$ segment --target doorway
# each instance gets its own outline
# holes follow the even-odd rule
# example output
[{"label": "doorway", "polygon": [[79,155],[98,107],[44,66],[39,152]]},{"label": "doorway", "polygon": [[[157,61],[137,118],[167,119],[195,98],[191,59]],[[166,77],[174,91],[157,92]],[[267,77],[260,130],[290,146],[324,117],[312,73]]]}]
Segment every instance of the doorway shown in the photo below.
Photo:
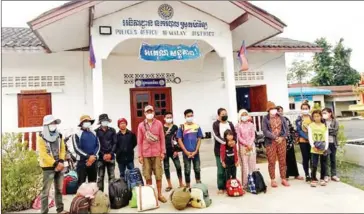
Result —
[{"label": "doorway", "polygon": [[244,109],[245,109],[249,112],[264,112],[266,111],[267,97],[266,85],[262,85],[260,86],[255,86],[249,87],[251,86],[243,87],[237,87],[236,90],[237,110]]},{"label": "doorway", "polygon": [[130,88],[130,99],[131,121],[131,127],[133,132],[137,135],[137,130],[139,123],[143,121],[145,118],[144,114],[144,110],[145,106],[150,105],[154,107],[155,114],[155,118],[159,120],[164,124],[164,114],[169,111],[172,112],[172,102],[171,87],[166,87],[164,88]]}]

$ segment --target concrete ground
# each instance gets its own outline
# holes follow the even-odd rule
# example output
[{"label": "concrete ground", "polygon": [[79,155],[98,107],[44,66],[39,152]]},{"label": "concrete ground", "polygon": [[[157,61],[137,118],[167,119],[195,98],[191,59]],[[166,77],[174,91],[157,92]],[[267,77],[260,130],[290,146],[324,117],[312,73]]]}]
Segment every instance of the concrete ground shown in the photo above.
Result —
[{"label": "concrete ground", "polygon": [[[188,208],[182,211],[177,211],[169,201],[165,204],[161,204],[160,208],[145,212],[158,213],[184,212],[225,213],[261,213],[265,212],[278,213],[306,213],[310,212],[333,213],[364,213],[364,204],[363,206],[364,191],[343,183],[330,182],[327,187],[320,187],[313,188],[303,181],[294,180],[290,180],[291,187],[284,187],[280,184],[278,188],[272,189],[269,185],[269,177],[266,163],[258,164],[257,166],[264,176],[268,189],[266,194],[253,195],[247,192],[243,197],[233,198],[221,195],[217,195],[216,182],[216,174],[215,159],[213,153],[213,144],[211,140],[204,140],[201,146],[201,150],[202,182],[208,185],[212,204],[209,208],[201,209]],[[118,210],[111,210],[110,213],[132,213],[138,211],[135,209],[127,207]],[[69,209],[73,196],[68,194],[64,198],[65,210]],[[178,184],[174,167],[171,165],[173,184],[176,188]],[[39,210],[27,210],[18,213],[39,213]],[[302,166],[299,164],[300,173],[303,175]],[[276,177],[279,177],[278,164],[277,167]],[[55,213],[54,206],[49,212]],[[118,169],[116,169],[116,176],[119,177]],[[164,193],[166,198],[170,193]],[[134,161],[138,167],[137,160]],[[240,175],[240,170],[238,170],[238,175]],[[166,183],[163,179],[165,188]],[[191,177],[193,178],[193,172]]]}]

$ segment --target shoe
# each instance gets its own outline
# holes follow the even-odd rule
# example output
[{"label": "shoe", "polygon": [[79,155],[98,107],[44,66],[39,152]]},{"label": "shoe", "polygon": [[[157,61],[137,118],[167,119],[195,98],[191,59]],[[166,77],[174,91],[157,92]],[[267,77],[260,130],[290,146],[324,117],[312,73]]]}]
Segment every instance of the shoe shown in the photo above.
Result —
[{"label": "shoe", "polygon": [[312,180],[310,176],[306,176],[305,182],[306,181],[308,183],[310,183]]},{"label": "shoe", "polygon": [[286,179],[283,179],[281,183],[282,183],[283,186],[287,187],[291,186],[290,185]]},{"label": "shoe", "polygon": [[313,181],[313,179],[310,183],[311,187],[316,187],[318,182],[317,181]]},{"label": "shoe", "polygon": [[332,176],[332,178],[331,179],[336,182],[340,182],[340,178],[336,176]]},{"label": "shoe", "polygon": [[218,190],[217,194],[219,195],[224,194],[224,190]]},{"label": "shoe", "polygon": [[322,186],[326,186],[327,184],[328,183],[324,180],[320,180],[320,185]]},{"label": "shoe", "polygon": [[298,180],[303,180],[305,179],[301,176],[296,176],[295,179]]},{"label": "shoe", "polygon": [[275,188],[278,187],[277,182],[273,180],[272,182],[271,180],[271,187]]},{"label": "shoe", "polygon": [[327,184],[329,182],[329,178],[330,177],[326,176],[325,175],[324,180]]}]

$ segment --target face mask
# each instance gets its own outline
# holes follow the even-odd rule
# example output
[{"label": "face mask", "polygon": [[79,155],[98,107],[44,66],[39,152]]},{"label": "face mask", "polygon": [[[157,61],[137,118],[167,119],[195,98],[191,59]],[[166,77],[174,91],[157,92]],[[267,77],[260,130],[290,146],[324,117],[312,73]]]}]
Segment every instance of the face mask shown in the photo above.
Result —
[{"label": "face mask", "polygon": [[323,114],[323,119],[329,119],[329,115],[327,114]]},{"label": "face mask", "polygon": [[301,111],[303,115],[308,115],[309,114],[309,110],[303,110]]},{"label": "face mask", "polygon": [[191,123],[189,122],[193,122],[193,117],[187,117],[186,120],[186,122]]},{"label": "face mask", "polygon": [[107,121],[102,121],[101,124],[101,126],[105,126],[104,127],[108,126],[109,122]]},{"label": "face mask", "polygon": [[152,112],[151,114],[147,114],[146,117],[146,118],[150,120],[153,119],[154,115]]},{"label": "face mask", "polygon": [[173,120],[172,118],[167,118],[169,119],[165,119],[166,123],[167,123],[171,124]]},{"label": "face mask", "polygon": [[271,116],[272,115],[276,115],[277,113],[277,109],[273,109],[271,110],[270,111]]},{"label": "face mask", "polygon": [[57,125],[50,125],[48,126],[50,131],[53,132],[57,129]]},{"label": "face mask", "polygon": [[90,127],[91,126],[91,122],[84,122],[82,125],[83,128],[86,129]]},{"label": "face mask", "polygon": [[243,116],[242,115],[241,120],[245,122],[248,121],[249,117],[247,116]]},{"label": "face mask", "polygon": [[227,115],[223,116],[221,118],[222,121],[227,121],[228,117]]}]

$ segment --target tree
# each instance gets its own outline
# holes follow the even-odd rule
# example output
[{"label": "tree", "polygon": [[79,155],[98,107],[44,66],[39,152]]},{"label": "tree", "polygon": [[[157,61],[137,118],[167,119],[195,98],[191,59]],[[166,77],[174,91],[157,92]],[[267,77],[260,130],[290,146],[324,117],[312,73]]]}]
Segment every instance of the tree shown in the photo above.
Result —
[{"label": "tree", "polygon": [[350,65],[350,58],[352,49],[344,47],[343,43],[344,39],[341,38],[337,45],[333,48],[327,41],[325,38],[320,38],[315,41],[317,45],[323,49],[323,51],[319,53],[316,53],[313,59],[313,65],[316,75],[312,80],[313,85],[319,86],[342,85],[352,85],[357,83],[360,79],[360,74],[354,69]]},{"label": "tree", "polygon": [[288,71],[287,78],[290,84],[291,83],[299,83],[308,82],[304,80],[306,80],[311,76],[312,66],[311,62],[300,60],[302,61],[294,61]]}]

